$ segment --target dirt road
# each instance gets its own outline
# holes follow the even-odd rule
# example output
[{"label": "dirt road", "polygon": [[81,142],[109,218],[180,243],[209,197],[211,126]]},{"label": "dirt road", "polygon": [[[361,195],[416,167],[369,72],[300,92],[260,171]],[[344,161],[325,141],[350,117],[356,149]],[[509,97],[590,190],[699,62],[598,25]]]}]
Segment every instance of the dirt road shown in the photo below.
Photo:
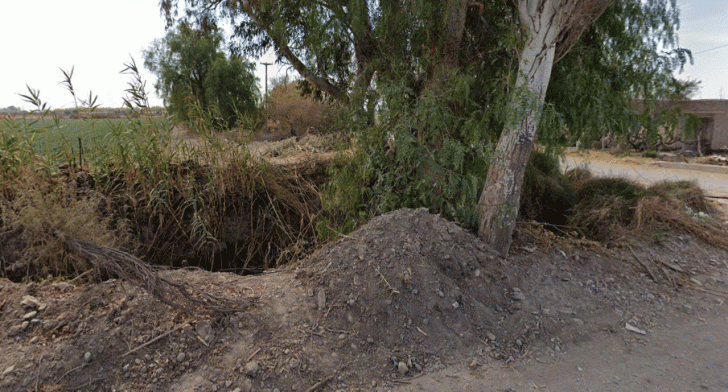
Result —
[{"label": "dirt road", "polygon": [[685,314],[643,335],[628,331],[604,332],[579,345],[571,347],[556,357],[533,356],[508,366],[498,363],[487,364],[478,369],[471,369],[464,364],[425,375],[396,390],[399,391],[456,391],[519,392],[523,391],[568,392],[604,391],[615,392],[642,391],[728,391],[728,312],[725,306],[717,305],[702,314]]},{"label": "dirt road", "polygon": [[648,184],[666,180],[682,180],[695,181],[711,196],[728,196],[728,167],[697,164],[662,162],[658,161],[644,164],[627,160],[605,160],[603,156],[594,154],[584,155],[572,155],[562,161],[562,166],[566,170],[577,167],[586,167],[595,174],[601,176],[615,176],[628,178],[638,182]]}]

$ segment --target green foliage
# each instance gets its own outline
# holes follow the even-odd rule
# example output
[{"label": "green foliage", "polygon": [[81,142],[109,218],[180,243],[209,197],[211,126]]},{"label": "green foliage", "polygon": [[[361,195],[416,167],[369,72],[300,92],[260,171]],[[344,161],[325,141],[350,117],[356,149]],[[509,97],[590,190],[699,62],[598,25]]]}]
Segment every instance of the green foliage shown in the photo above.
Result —
[{"label": "green foliage", "polygon": [[[361,222],[372,216],[403,207],[415,208],[425,206],[431,211],[459,221],[465,226],[474,227],[477,222],[476,206],[478,194],[482,188],[491,151],[483,141],[483,134],[470,131],[479,126],[473,118],[468,123],[452,109],[468,103],[468,90],[472,81],[463,76],[462,83],[447,91],[427,92],[418,100],[410,101],[401,86],[391,86],[385,89],[388,106],[398,106],[398,111],[383,111],[382,124],[365,127],[359,134],[353,159],[345,155],[331,168],[332,180],[327,189],[325,206],[332,214]],[[492,120],[482,115],[481,121]],[[343,218],[339,223],[349,221]]]},{"label": "green foliage", "polygon": [[692,113],[690,113],[685,116],[683,128],[683,136],[689,139],[697,137],[700,130],[703,125],[703,121],[700,117]]},{"label": "green foliage", "polygon": [[145,66],[158,76],[158,81],[155,87],[168,106],[168,111],[179,119],[198,126],[199,121],[216,128],[229,128],[235,126],[242,117],[256,115],[258,97],[257,84],[253,64],[237,56],[227,57],[220,49],[223,39],[222,34],[216,29],[194,29],[183,22],[175,29],[168,32],[165,38],[156,40],[144,53],[145,59]]},{"label": "green foliage", "polygon": [[[661,127],[675,127],[678,117],[661,109],[658,102],[665,99],[684,98],[694,90],[696,82],[679,80],[674,75],[687,61],[692,61],[691,52],[677,45],[677,31],[679,24],[679,11],[674,1],[660,0],[617,0],[594,25],[589,28],[568,55],[554,66],[546,100],[554,105],[555,110],[563,116],[564,124],[569,134],[567,140],[587,142],[598,140],[607,135],[634,134],[644,130],[648,141],[654,144]],[[554,131],[561,132],[559,128],[542,128],[540,138],[544,141],[544,134]],[[642,103],[642,109],[634,104],[638,101]]]}]

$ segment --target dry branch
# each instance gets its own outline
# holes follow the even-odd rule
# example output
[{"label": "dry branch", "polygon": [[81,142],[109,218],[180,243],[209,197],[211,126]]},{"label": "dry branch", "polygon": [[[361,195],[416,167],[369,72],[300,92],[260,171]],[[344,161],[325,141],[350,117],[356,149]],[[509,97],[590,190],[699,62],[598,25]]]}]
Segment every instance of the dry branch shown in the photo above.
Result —
[{"label": "dry branch", "polygon": [[235,300],[213,296],[196,290],[194,295],[188,289],[188,285],[173,282],[162,277],[150,266],[134,256],[122,251],[77,240],[62,232],[56,230],[55,235],[65,246],[67,251],[90,263],[97,271],[113,277],[126,280],[144,289],[165,304],[189,314],[195,311],[208,313],[231,312],[243,311],[252,305],[256,298],[249,298],[244,301]]}]

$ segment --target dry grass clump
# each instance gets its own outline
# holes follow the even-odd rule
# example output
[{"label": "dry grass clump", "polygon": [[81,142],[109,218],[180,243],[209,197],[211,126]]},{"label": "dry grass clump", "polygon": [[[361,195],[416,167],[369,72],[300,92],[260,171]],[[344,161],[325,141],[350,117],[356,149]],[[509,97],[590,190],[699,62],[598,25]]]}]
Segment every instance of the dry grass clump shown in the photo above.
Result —
[{"label": "dry grass clump", "polygon": [[714,245],[728,248],[728,239],[725,235],[725,231],[710,214],[716,213],[710,207],[701,189],[693,182],[685,181],[660,183],[647,188],[626,179],[614,178],[593,178],[583,181],[577,192],[577,202],[570,220],[571,226],[588,238],[600,241],[610,241],[636,234],[653,234],[662,230],[675,229],[692,234]]},{"label": "dry grass clump", "polygon": [[287,132],[292,128],[292,132],[299,136],[310,134],[319,134],[329,132],[337,114],[336,108],[330,104],[315,100],[309,97],[303,97],[300,90],[295,82],[288,82],[284,80],[273,88],[269,94],[269,103],[268,118],[273,123],[280,124]]},{"label": "dry grass clump", "polygon": [[42,171],[31,172],[27,170],[13,181],[4,183],[6,187],[13,189],[13,198],[0,198],[0,258],[2,275],[15,280],[30,277],[44,278],[49,275],[74,275],[79,274],[91,268],[90,264],[67,251],[55,233],[63,232],[82,240],[113,248],[123,248],[128,242],[129,236],[125,224],[108,216],[102,216],[99,212],[103,197],[99,194],[91,191],[84,186],[83,171],[73,177],[61,176],[52,177]]},{"label": "dry grass clump", "polygon": [[168,266],[195,265],[206,269],[242,272],[258,272],[283,264],[315,244],[315,223],[319,209],[319,196],[317,184],[307,179],[316,177],[316,173],[307,173],[307,178],[298,172],[285,171],[262,162],[255,162],[247,155],[233,152],[218,151],[216,162],[201,164],[199,159],[170,164],[158,170],[129,166],[109,180],[107,184],[114,214],[122,214],[130,223],[140,255],[148,262]]},{"label": "dry grass clump", "polygon": [[574,186],[574,187],[578,189],[582,187],[585,183],[593,178],[592,172],[584,167],[578,167],[573,169],[566,171],[565,176]]}]

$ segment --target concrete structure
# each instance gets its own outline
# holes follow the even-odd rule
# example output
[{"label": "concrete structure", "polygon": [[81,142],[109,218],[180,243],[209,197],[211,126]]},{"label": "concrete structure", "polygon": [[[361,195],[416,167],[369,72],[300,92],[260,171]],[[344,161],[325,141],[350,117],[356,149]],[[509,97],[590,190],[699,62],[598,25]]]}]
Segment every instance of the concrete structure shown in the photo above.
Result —
[{"label": "concrete structure", "polygon": [[[696,116],[702,120],[697,136],[692,138],[682,137],[682,148],[688,150],[697,151],[699,146],[703,152],[720,151],[728,151],[728,100],[706,99],[701,99],[697,100],[688,100],[665,102],[663,108],[679,108],[682,118],[681,124],[684,124],[687,116],[691,114]],[[682,128],[677,131],[682,135]]]}]

